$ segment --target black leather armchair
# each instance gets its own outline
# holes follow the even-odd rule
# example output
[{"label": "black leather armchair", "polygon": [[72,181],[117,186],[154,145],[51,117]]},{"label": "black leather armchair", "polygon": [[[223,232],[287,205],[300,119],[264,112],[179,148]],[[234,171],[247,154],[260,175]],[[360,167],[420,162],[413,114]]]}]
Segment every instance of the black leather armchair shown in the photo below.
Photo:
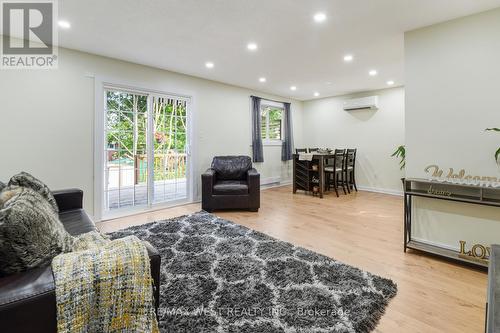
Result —
[{"label": "black leather armchair", "polygon": [[[35,333],[57,333],[57,327],[55,289],[52,271],[50,264],[48,265],[5,277],[0,278],[0,332]],[[82,207],[83,191],[76,189],[57,191],[53,193],[59,207],[59,217],[65,228],[72,235],[78,235],[95,230],[95,225]],[[150,258],[152,276],[154,284],[155,309],[159,307],[160,255],[150,244],[146,243],[147,248]]]},{"label": "black leather armchair", "polygon": [[213,158],[212,167],[202,174],[202,209],[209,212],[220,209],[247,209],[251,211],[257,211],[260,207],[260,174],[252,166],[251,158],[247,156],[218,156]]}]

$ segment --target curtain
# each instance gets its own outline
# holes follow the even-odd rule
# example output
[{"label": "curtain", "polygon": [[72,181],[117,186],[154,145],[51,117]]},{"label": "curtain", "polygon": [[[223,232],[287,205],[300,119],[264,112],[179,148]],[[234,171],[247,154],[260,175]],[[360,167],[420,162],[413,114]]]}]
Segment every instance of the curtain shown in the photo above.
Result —
[{"label": "curtain", "polygon": [[292,126],[291,111],[290,109],[291,105],[290,103],[284,103],[284,136],[282,145],[282,149],[281,160],[284,161],[292,160],[293,140]]},{"label": "curtain", "polygon": [[252,96],[252,146],[253,162],[264,162],[263,151],[263,147],[261,135],[261,113],[260,108],[261,102],[261,98],[254,96]]}]

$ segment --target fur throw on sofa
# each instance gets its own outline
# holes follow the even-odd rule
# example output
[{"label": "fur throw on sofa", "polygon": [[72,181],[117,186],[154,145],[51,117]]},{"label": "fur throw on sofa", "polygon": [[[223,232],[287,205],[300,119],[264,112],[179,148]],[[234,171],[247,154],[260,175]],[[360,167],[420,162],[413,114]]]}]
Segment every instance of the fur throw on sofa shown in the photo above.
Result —
[{"label": "fur throw on sofa", "polygon": [[64,228],[53,205],[43,195],[28,187],[8,186],[0,193],[0,277],[39,266],[50,261],[53,257],[62,252],[68,252],[72,250],[73,238]]},{"label": "fur throw on sofa", "polygon": [[37,192],[45,198],[50,204],[57,213],[58,209],[57,203],[51,191],[47,185],[27,172],[21,172],[21,173],[14,175],[10,180],[8,184],[10,186],[14,186],[25,187],[30,188]]}]

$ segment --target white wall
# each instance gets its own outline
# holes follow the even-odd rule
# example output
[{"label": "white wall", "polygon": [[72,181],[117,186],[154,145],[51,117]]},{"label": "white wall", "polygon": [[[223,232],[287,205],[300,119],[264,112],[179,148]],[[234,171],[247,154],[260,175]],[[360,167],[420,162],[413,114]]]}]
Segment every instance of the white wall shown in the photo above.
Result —
[{"label": "white wall", "polygon": [[[0,179],[6,181],[12,175],[22,170],[30,172],[44,181],[53,189],[79,187],[85,191],[85,207],[88,211],[93,212],[93,170],[94,86],[94,74],[114,81],[166,92],[186,94],[193,97],[195,161],[196,159],[195,182],[199,182],[200,173],[210,166],[212,156],[220,154],[251,154],[251,134],[250,95],[255,94],[264,97],[292,102],[295,142],[300,143],[302,139],[301,123],[302,103],[241,88],[153,68],[65,49],[59,49],[59,66],[58,70],[1,71],[0,76],[0,150],[3,156],[0,165]],[[264,147],[265,163],[256,165],[263,179],[273,179],[290,180],[291,163],[281,163],[281,147]],[[199,199],[200,187],[197,183],[194,197]]]},{"label": "white wall", "polygon": [[[352,95],[328,98],[304,102],[303,123],[304,145],[308,147],[358,148],[356,176],[359,187],[367,189],[399,194],[402,190],[401,178],[404,174],[399,169],[398,161],[390,156],[397,146],[404,144],[404,88],[394,88]],[[379,110],[365,110],[343,111],[343,102],[347,99],[374,95],[379,95]]]},{"label": "white wall", "polygon": [[[448,168],[465,169],[468,174],[499,177],[500,171],[492,156],[500,144],[500,134],[483,132],[486,127],[500,126],[500,9],[491,11],[405,33],[406,108],[407,177],[429,177],[423,170],[427,165],[437,164],[447,172]],[[432,202],[428,200],[416,200],[414,237],[456,248],[460,239],[473,243],[491,244],[500,242],[500,216],[498,208],[488,208],[454,203]]]}]

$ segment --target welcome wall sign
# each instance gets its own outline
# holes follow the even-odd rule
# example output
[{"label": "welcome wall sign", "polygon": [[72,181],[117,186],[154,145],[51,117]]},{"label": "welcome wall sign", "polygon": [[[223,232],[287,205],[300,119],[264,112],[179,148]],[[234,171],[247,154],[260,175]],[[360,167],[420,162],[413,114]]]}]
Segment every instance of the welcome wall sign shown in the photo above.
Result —
[{"label": "welcome wall sign", "polygon": [[498,177],[488,176],[484,176],[467,174],[466,170],[462,169],[455,174],[454,168],[450,168],[447,174],[443,178],[444,172],[438,165],[429,165],[423,170],[427,173],[430,173],[432,178],[440,179],[444,179],[452,181],[463,181],[469,183],[478,183],[483,182],[492,183],[496,183],[500,181]]}]

